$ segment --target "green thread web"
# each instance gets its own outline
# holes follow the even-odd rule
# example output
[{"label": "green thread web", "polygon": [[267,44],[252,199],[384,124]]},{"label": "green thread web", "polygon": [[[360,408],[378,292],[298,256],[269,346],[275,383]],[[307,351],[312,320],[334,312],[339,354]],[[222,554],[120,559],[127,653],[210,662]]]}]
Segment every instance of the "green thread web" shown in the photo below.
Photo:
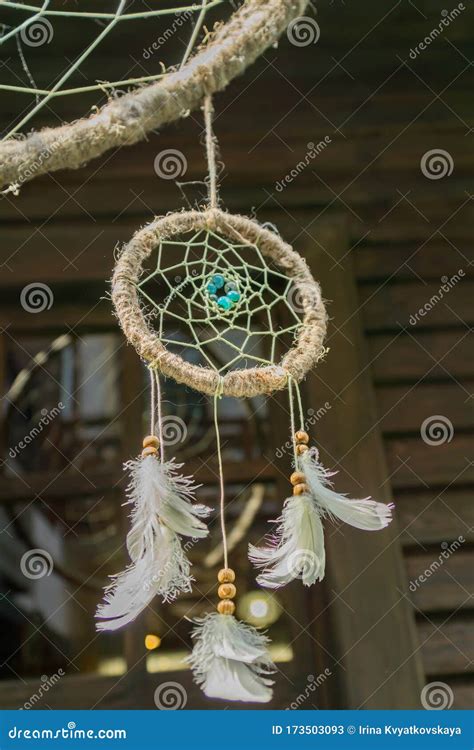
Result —
[{"label": "green thread web", "polygon": [[[233,369],[275,364],[292,345],[302,325],[298,312],[298,293],[292,280],[283,274],[273,262],[264,256],[256,245],[235,243],[211,230],[199,230],[180,239],[168,239],[161,242],[149,258],[151,267],[147,268],[137,287],[147,323],[156,332],[167,349],[179,355],[186,361],[207,367],[222,375]],[[221,275],[238,289],[241,298],[228,310],[222,310],[210,296],[207,287],[216,274]]]}]

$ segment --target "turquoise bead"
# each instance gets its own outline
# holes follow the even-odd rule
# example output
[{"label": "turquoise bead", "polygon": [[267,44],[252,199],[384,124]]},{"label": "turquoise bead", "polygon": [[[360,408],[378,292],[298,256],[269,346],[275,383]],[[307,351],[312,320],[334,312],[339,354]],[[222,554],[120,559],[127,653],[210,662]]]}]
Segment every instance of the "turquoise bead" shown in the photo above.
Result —
[{"label": "turquoise bead", "polygon": [[225,280],[223,276],[219,274],[217,274],[212,277],[211,284],[213,284],[217,290],[223,287],[225,283]]},{"label": "turquoise bead", "polygon": [[217,303],[222,309],[226,311],[230,310],[233,306],[233,302],[226,296],[222,296],[218,298]]},{"label": "turquoise bead", "polygon": [[235,303],[239,301],[241,297],[240,293],[235,290],[231,290],[227,292],[227,296],[231,301]]},{"label": "turquoise bead", "polygon": [[211,282],[207,285],[207,291],[210,295],[214,295],[216,293],[217,289],[216,285]]}]

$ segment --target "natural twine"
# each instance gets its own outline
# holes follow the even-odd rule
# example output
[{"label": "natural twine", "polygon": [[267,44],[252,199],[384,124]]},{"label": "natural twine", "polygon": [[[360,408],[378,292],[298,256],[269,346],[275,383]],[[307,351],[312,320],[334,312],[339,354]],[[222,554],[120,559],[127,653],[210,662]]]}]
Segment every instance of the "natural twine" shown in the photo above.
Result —
[{"label": "natural twine", "polygon": [[211,42],[198,52],[179,70],[152,84],[135,90],[108,103],[92,116],[55,128],[46,128],[21,139],[11,139],[0,143],[0,188],[11,184],[15,187],[42,174],[66,168],[76,169],[110,149],[132,144],[142,140],[148,132],[187,115],[201,104],[204,96],[222,90],[270,47],[276,42],[291,20],[303,14],[308,0],[247,0],[227,23],[218,28]]},{"label": "natural twine", "polygon": [[[203,212],[195,211],[176,212],[155,220],[137,232],[125,247],[117,262],[112,280],[112,298],[118,319],[127,339],[136,349],[139,355],[165,375],[208,395],[213,395],[217,392],[224,396],[249,397],[270,393],[286,387],[289,375],[298,383],[324,354],[323,344],[326,331],[326,313],[319,284],[315,281],[304,259],[277,235],[247,217],[227,213],[216,207]],[[278,364],[230,371],[223,378],[214,370],[189,363],[178,355],[168,351],[155,331],[149,328],[139,301],[137,285],[143,269],[143,264],[160,242],[174,236],[207,229],[211,229],[228,239],[257,246],[264,256],[274,261],[286,276],[293,281],[302,313],[302,324],[294,345]]]}]

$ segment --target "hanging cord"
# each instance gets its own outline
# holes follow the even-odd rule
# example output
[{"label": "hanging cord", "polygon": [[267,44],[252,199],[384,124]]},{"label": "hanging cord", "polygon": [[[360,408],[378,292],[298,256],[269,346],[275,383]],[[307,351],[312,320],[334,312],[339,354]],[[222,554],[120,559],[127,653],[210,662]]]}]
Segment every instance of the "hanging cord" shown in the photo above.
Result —
[{"label": "hanging cord", "polygon": [[208,190],[209,208],[214,209],[218,207],[217,178],[216,153],[216,139],[212,127],[212,120],[214,112],[212,104],[212,96],[206,95],[204,99],[204,110],[205,132],[208,175]]},{"label": "hanging cord", "polygon": [[298,409],[299,416],[300,430],[305,431],[305,420],[302,401],[301,391],[298,383],[294,380],[294,385],[296,393]]},{"label": "hanging cord", "polygon": [[295,469],[298,469],[299,460],[298,459],[298,455],[296,449],[295,433],[296,431],[295,412],[294,408],[293,385],[297,386],[296,384],[291,376],[288,376],[288,395],[289,399],[290,419],[291,441],[293,449],[294,463]]},{"label": "hanging cord", "polygon": [[214,408],[214,423],[216,435],[217,450],[219,474],[220,492],[220,521],[222,540],[222,544],[224,567],[228,569],[228,553],[227,536],[225,522],[225,494],[223,468],[221,446],[219,426],[218,415],[218,401],[221,397],[222,385],[222,378],[219,379],[219,387],[214,396],[213,404]]},{"label": "hanging cord", "polygon": [[158,434],[160,450],[159,449],[160,460],[163,465],[164,461],[164,454],[163,431],[162,408],[162,401],[161,386],[158,372],[154,369],[154,378],[156,385],[156,404],[158,427]]},{"label": "hanging cord", "polygon": [[155,415],[156,407],[155,384],[155,379],[153,370],[149,367],[150,385],[150,435],[155,436]]}]

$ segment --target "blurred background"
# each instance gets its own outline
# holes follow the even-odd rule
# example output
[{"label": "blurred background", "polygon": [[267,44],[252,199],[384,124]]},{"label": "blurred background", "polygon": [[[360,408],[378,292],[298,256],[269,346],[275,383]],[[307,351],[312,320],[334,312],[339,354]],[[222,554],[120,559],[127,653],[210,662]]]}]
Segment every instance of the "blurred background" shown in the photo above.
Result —
[{"label": "blurred background", "polygon": [[[226,208],[269,222],[304,256],[322,286],[330,317],[327,359],[305,381],[303,390],[309,429],[327,465],[339,470],[338,487],[355,495],[396,501],[395,523],[376,536],[327,522],[328,573],[324,582],[304,591],[299,581],[273,594],[258,589],[247,555],[247,542],[260,540],[289,490],[288,409],[284,394],[247,403],[224,398],[221,410],[229,525],[236,537],[231,562],[240,577],[238,615],[268,630],[278,671],[272,708],[466,708],[473,698],[473,383],[474,378],[472,250],[472,8],[429,0],[381,3],[334,0],[310,6],[300,24],[214,100],[216,133],[222,158],[221,197]],[[193,593],[163,607],[158,600],[125,632],[96,635],[93,615],[108,576],[124,566],[126,519],[122,462],[138,453],[147,424],[148,390],[146,370],[119,331],[108,297],[115,248],[158,213],[203,204],[205,171],[202,112],[196,111],[133,146],[113,151],[75,171],[54,172],[1,195],[2,238],[0,264],[2,419],[0,485],[0,706],[7,708],[247,708],[203,698],[182,661],[190,649],[189,620],[213,609],[215,570],[220,566],[219,529],[213,511],[211,538],[190,549],[196,583]],[[192,36],[197,13],[120,24],[75,73],[69,87],[160,74],[162,65],[180,62]],[[38,45],[13,37],[0,47],[0,83],[48,90],[100,30],[100,22],[55,17]],[[198,394],[167,380],[164,390],[168,448],[202,484],[200,499],[217,508],[217,464],[210,402]],[[21,131],[76,119],[120,92],[120,87],[50,100]],[[1,123],[4,136],[35,106],[35,97],[3,89]],[[199,38],[237,7],[224,1],[207,13]],[[3,34],[19,21],[14,10],[2,9]]]}]

